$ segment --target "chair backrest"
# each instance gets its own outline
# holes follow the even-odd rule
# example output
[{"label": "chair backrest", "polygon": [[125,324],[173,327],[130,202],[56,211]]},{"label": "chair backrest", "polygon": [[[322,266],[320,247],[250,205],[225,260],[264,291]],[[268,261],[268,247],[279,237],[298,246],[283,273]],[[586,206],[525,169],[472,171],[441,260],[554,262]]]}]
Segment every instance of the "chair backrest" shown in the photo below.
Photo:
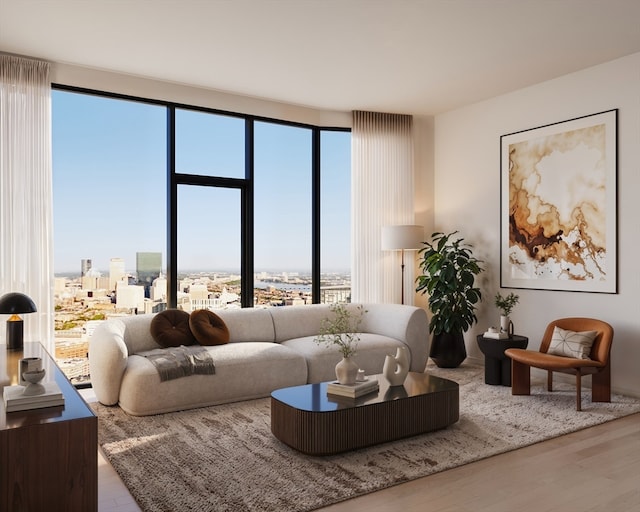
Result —
[{"label": "chair backrest", "polygon": [[547,353],[550,343],[555,325],[563,329],[577,332],[588,331],[597,331],[598,334],[593,344],[590,355],[590,359],[601,362],[606,365],[609,358],[614,331],[611,325],[606,322],[596,319],[575,317],[577,318],[565,318],[552,321],[547,327],[543,336],[540,348],[540,352]]}]

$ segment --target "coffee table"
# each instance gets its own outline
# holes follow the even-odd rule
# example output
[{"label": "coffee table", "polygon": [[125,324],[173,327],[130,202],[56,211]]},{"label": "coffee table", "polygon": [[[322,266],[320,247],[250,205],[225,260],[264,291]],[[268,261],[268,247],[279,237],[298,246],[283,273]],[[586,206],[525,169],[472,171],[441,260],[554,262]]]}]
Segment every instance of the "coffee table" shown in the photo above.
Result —
[{"label": "coffee table", "polygon": [[310,455],[329,455],[412,436],[447,427],[459,420],[459,388],[456,382],[427,374],[410,372],[403,386],[391,387],[382,375],[368,376],[379,381],[379,391],[355,399],[327,394],[327,382],[284,388],[271,392],[271,430],[275,437],[292,448]]}]

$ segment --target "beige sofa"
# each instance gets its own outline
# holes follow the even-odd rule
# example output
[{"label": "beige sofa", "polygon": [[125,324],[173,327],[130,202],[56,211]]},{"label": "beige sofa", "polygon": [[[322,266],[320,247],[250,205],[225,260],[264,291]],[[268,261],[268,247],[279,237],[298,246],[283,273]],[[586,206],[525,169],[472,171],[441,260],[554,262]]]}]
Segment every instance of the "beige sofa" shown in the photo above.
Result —
[{"label": "beige sofa", "polygon": [[[150,333],[150,324],[154,315],[142,315],[108,320],[96,328],[90,341],[89,354],[92,384],[98,400],[105,405],[118,405],[131,415],[147,415],[207,406],[268,396],[274,389],[335,379],[335,366],[341,357],[336,347],[327,348],[315,342],[322,320],[331,314],[326,304],[286,307],[215,310],[230,330],[230,343],[206,347],[215,364],[215,375],[192,375],[162,382],[154,365],[146,358],[136,354],[161,347],[155,342]],[[426,312],[418,307],[393,304],[365,304],[366,312],[360,325],[361,335],[355,360],[367,374],[381,373],[385,356],[394,353],[399,346],[407,346],[410,353],[411,371],[424,372],[428,355],[428,322]]]}]

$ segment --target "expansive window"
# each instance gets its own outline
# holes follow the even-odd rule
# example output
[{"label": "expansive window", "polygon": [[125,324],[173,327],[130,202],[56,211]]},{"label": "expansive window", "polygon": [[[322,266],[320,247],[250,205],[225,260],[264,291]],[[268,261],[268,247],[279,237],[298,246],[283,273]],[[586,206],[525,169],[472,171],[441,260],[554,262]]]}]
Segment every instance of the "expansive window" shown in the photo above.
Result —
[{"label": "expansive window", "polygon": [[320,172],[321,216],[320,237],[321,241],[320,264],[321,281],[320,286],[320,302],[326,303],[341,302],[350,302],[351,296],[350,262],[351,248],[351,221],[350,199],[351,189],[350,156],[351,133],[343,131],[321,131],[321,167]]},{"label": "expansive window", "polygon": [[139,253],[163,254],[166,244],[166,231],[163,220],[166,216],[166,113],[164,108],[150,104],[54,90],[52,96],[53,185],[54,201],[55,342],[57,358],[63,370],[76,383],[86,380],[89,374],[87,361],[88,339],[97,323],[111,316],[152,310],[153,302],[145,299],[144,286],[138,284],[138,269]]},{"label": "expansive window", "polygon": [[254,139],[254,208],[255,212],[254,263],[259,278],[255,284],[261,291],[258,297],[258,304],[284,305],[311,303],[312,245],[312,134],[310,129],[263,122],[255,124]]},{"label": "expansive window", "polygon": [[171,306],[190,311],[200,308],[275,306],[349,300],[350,133],[187,106],[56,86],[53,92],[54,227],[56,294],[56,354],[61,365],[77,383],[89,379],[86,361],[88,339],[97,323],[111,316],[156,312]]},{"label": "expansive window", "polygon": [[177,306],[185,310],[222,308],[240,304],[241,284],[241,205],[239,190],[215,187],[178,185],[177,245],[178,291]]}]

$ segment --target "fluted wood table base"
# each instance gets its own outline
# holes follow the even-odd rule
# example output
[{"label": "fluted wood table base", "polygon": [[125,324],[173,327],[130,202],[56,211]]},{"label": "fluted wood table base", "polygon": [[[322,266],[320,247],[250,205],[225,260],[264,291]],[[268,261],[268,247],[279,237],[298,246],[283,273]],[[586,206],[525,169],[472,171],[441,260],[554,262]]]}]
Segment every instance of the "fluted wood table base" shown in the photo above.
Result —
[{"label": "fluted wood table base", "polygon": [[447,427],[459,420],[459,392],[458,383],[426,374],[410,372],[403,386],[390,387],[382,375],[368,377],[379,379],[380,391],[355,399],[345,398],[327,394],[327,383],[312,384],[276,390],[271,394],[271,430],[275,437],[292,448],[310,455],[329,455],[416,435]]}]

